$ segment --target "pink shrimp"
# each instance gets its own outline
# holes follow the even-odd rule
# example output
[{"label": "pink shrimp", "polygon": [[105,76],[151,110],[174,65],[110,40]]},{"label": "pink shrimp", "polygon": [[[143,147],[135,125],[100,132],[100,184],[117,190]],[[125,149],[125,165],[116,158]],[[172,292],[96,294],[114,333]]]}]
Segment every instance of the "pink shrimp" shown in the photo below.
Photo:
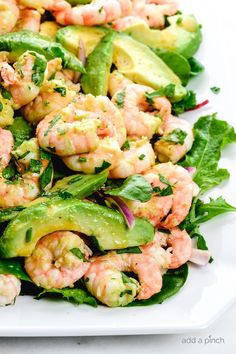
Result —
[{"label": "pink shrimp", "polygon": [[[103,256],[94,257],[91,261],[91,265],[85,275],[85,282],[89,291],[102,302],[110,307],[123,306],[132,301],[135,297],[140,300],[143,299],[147,299],[161,290],[162,284],[162,275],[159,267],[157,263],[153,258],[143,254],[118,254],[115,252],[110,252]],[[127,277],[124,273],[120,273],[124,271],[136,273],[139,278],[140,286],[134,278]]]},{"label": "pink shrimp", "polygon": [[91,256],[91,251],[80,237],[76,234],[69,231],[58,231],[45,236],[39,240],[31,256],[25,259],[25,268],[27,272],[36,285],[48,289],[55,288],[60,289],[66,287],[73,287],[73,284],[83,276],[89,267],[88,257]]},{"label": "pink shrimp", "polygon": [[169,265],[169,269],[174,269],[178,268],[185,263],[190,260],[192,253],[192,242],[190,237],[186,231],[187,230],[181,230],[177,227],[170,230],[170,234],[166,234],[167,244],[167,246],[171,247],[171,251],[172,253],[171,257],[171,261]]},{"label": "pink shrimp", "polygon": [[4,306],[14,304],[16,297],[20,294],[21,288],[21,283],[19,279],[13,275],[9,274],[0,274],[0,306]]},{"label": "pink shrimp", "polygon": [[90,4],[79,6],[72,7],[70,6],[65,7],[64,9],[60,11],[54,10],[53,14],[54,14],[56,20],[59,24],[66,25],[72,24],[77,25],[83,25],[90,26],[106,24],[115,20],[121,17],[127,16],[131,11],[132,5],[130,0],[112,0],[108,1],[104,0],[93,0]]},{"label": "pink shrimp", "polygon": [[11,31],[14,27],[19,17],[19,9],[17,5],[15,0],[0,0],[0,35]]},{"label": "pink shrimp", "polygon": [[158,131],[161,137],[154,145],[154,149],[159,161],[164,162],[170,161],[174,163],[178,162],[191,148],[194,140],[193,131],[191,125],[186,121],[182,119],[177,118],[169,114],[164,120]]},{"label": "pink shrimp", "polygon": [[14,31],[28,30],[36,32],[39,32],[41,16],[39,12],[38,11],[33,9],[25,8],[20,11],[20,16],[18,20],[14,29]]}]

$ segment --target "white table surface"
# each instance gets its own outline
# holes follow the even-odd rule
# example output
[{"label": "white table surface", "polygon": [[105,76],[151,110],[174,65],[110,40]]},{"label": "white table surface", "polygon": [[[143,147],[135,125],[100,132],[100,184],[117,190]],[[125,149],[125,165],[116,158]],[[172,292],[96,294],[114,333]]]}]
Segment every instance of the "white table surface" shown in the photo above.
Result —
[{"label": "white table surface", "polygon": [[230,309],[222,316],[210,327],[201,331],[188,334],[167,335],[127,336],[96,337],[36,338],[0,338],[0,354],[60,354],[64,353],[69,354],[79,353],[86,354],[104,354],[108,353],[116,354],[120,353],[139,354],[148,353],[173,354],[207,354],[211,353],[218,354],[232,354],[236,353],[236,336],[235,332],[236,324],[236,305]]}]

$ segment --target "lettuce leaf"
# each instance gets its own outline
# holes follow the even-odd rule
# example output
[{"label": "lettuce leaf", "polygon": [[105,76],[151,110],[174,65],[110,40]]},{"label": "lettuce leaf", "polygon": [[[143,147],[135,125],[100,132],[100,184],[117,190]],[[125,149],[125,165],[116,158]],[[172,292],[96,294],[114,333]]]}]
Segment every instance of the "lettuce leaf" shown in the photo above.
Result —
[{"label": "lettuce leaf", "polygon": [[231,126],[225,121],[220,120],[216,118],[216,114],[208,115],[209,116],[200,117],[194,126],[194,132],[195,140],[192,148],[185,157],[181,164],[184,167],[196,167],[196,172],[194,176],[194,180],[201,189],[202,193],[218,185],[224,180],[229,178],[229,172],[225,169],[219,169],[218,165],[221,155],[222,148],[227,144],[236,142],[236,134],[233,127]]},{"label": "lettuce leaf", "polygon": [[76,288],[72,288],[54,289],[54,288],[49,290],[45,290],[38,294],[38,295],[34,298],[39,299],[43,297],[56,296],[54,295],[61,297],[66,300],[73,303],[78,304],[83,304],[85,303],[90,305],[94,307],[98,306],[96,299],[86,291],[82,289]]}]

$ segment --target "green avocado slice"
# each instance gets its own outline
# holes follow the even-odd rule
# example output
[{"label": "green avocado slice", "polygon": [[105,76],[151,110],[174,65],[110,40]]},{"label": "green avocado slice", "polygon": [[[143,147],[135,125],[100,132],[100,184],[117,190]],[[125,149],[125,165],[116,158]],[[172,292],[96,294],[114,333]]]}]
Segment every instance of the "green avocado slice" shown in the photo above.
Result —
[{"label": "green avocado slice", "polygon": [[154,228],[149,222],[144,219],[136,218],[133,229],[128,229],[123,217],[118,211],[91,202],[74,199],[59,200],[54,203],[42,203],[34,205],[22,211],[9,223],[0,239],[0,257],[6,258],[30,256],[40,238],[55,231],[66,230],[81,232],[88,236],[93,236],[96,238],[98,245],[101,250],[118,249],[142,245],[152,241],[154,237]]},{"label": "green avocado slice", "polygon": [[50,60],[58,57],[62,59],[62,63],[64,67],[70,69],[81,72],[85,72],[84,68],[80,60],[73,54],[68,51],[59,43],[54,42],[49,40],[45,37],[33,32],[24,30],[19,32],[9,33],[0,36],[0,51],[5,51],[10,52],[12,60],[16,60],[21,54],[28,50],[34,51],[40,54],[44,55],[47,60]]},{"label": "green avocado slice", "polygon": [[86,73],[82,75],[81,81],[81,85],[83,90],[85,94],[91,93],[95,96],[102,95],[106,96],[108,89],[108,83],[110,71],[112,63],[113,47],[113,40],[115,36],[115,32],[110,32],[105,35],[97,45],[93,51],[88,55],[87,62],[85,66]]}]

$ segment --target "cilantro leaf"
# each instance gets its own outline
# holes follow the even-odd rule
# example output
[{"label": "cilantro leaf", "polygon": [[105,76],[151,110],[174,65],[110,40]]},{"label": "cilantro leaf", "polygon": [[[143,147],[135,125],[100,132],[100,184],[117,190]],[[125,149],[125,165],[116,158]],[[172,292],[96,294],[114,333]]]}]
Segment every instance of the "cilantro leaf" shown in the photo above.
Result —
[{"label": "cilantro leaf", "polygon": [[202,117],[196,122],[193,129],[195,138],[192,149],[187,154],[181,164],[184,168],[189,166],[196,167],[196,172],[194,176],[194,180],[202,190],[204,192],[220,184],[224,180],[229,178],[229,172],[225,169],[218,169],[218,163],[221,156],[221,150],[226,144],[236,142],[236,134],[232,126],[230,126],[226,121],[218,120],[215,114],[203,117]]},{"label": "cilantro leaf", "polygon": [[85,256],[79,248],[73,248],[69,251],[71,252],[78,258],[84,260],[82,261],[87,262],[87,258],[86,260]]},{"label": "cilantro leaf", "polygon": [[145,94],[146,100],[149,104],[153,104],[154,103],[153,98],[158,97],[164,97],[173,98],[173,97],[175,93],[175,86],[174,84],[170,84],[166,86],[162,88],[161,88],[158,90],[151,92],[146,92]]},{"label": "cilantro leaf", "polygon": [[40,182],[41,191],[44,191],[47,186],[48,186],[52,179],[53,175],[53,165],[51,160],[48,165],[39,178]]},{"label": "cilantro leaf", "polygon": [[103,162],[101,166],[99,167],[95,167],[95,174],[99,173],[108,168],[111,166],[111,163],[107,162],[108,161],[103,160]]},{"label": "cilantro leaf", "polygon": [[39,174],[41,170],[42,166],[42,162],[38,160],[34,159],[31,159],[29,165],[28,169],[32,172],[34,173],[38,173]]},{"label": "cilantro leaf", "polygon": [[61,96],[64,97],[66,96],[66,87],[57,87],[53,89],[55,90],[54,91],[58,93],[60,93]]},{"label": "cilantro leaf", "polygon": [[129,253],[136,254],[140,254],[142,253],[141,249],[137,246],[133,247],[130,247],[123,249],[116,250],[116,253],[119,254]]},{"label": "cilantro leaf", "polygon": [[123,108],[124,104],[125,94],[125,90],[122,91],[116,94],[115,99],[116,103],[118,108]]},{"label": "cilantro leaf", "polygon": [[168,135],[161,137],[161,141],[162,140],[170,142],[177,144],[183,145],[186,137],[187,137],[187,133],[181,129],[180,128],[176,128],[176,129],[169,133]]},{"label": "cilantro leaf", "polygon": [[213,86],[215,87],[211,87],[210,90],[215,94],[219,94],[221,89],[219,87]]},{"label": "cilantro leaf", "polygon": [[39,299],[43,297],[48,296],[58,295],[62,297],[64,299],[70,302],[72,302],[76,304],[83,304],[85,303],[90,305],[94,307],[97,307],[97,302],[95,298],[86,291],[82,289],[76,288],[70,288],[56,289],[52,288],[54,289],[46,290],[42,291],[41,293],[36,296],[36,299]]},{"label": "cilantro leaf", "polygon": [[152,193],[152,188],[149,182],[141,175],[136,174],[125,179],[125,180],[121,186],[104,190],[104,193],[109,195],[122,197],[131,200],[137,200],[142,202],[146,202],[151,199]]}]

